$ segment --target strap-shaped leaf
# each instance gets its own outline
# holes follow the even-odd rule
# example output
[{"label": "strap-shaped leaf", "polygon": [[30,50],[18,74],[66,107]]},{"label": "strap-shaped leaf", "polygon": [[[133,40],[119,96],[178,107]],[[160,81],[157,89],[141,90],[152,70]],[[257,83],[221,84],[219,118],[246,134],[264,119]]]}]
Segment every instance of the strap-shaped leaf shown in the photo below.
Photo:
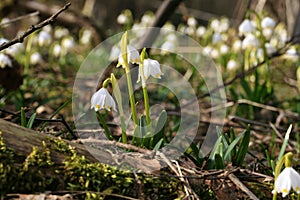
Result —
[{"label": "strap-shaped leaf", "polygon": [[236,166],[241,166],[247,153],[250,140],[250,125],[248,125],[247,129],[244,134],[243,138],[239,146],[236,156],[236,158],[233,163]]}]

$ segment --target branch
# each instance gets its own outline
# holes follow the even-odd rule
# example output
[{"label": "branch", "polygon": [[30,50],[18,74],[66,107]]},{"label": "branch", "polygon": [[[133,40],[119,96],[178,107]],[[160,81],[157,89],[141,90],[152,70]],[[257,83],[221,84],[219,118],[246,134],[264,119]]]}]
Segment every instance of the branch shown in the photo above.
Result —
[{"label": "branch", "polygon": [[72,4],[69,2],[61,9],[51,16],[45,20],[36,25],[32,25],[25,33],[20,36],[15,37],[14,39],[9,42],[6,42],[1,45],[0,46],[0,51],[1,51],[17,43],[22,43],[26,37],[33,33],[34,32],[44,27],[45,26],[50,24],[54,22],[58,16],[59,15],[63,12],[68,9],[68,7]]}]

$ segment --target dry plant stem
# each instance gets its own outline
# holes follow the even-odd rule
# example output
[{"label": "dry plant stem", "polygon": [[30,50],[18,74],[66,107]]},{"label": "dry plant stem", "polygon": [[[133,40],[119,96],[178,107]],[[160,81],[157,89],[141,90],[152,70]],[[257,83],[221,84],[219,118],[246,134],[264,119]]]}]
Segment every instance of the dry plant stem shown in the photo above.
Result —
[{"label": "dry plant stem", "polygon": [[58,16],[59,15],[63,12],[68,9],[68,8],[71,4],[70,2],[66,4],[65,5],[65,6],[54,14],[45,20],[40,23],[36,25],[33,25],[20,36],[15,37],[14,39],[8,42],[6,42],[1,45],[0,46],[0,51],[1,51],[17,43],[22,43],[26,37],[33,33],[34,32],[44,27],[45,26],[50,24],[54,22]]},{"label": "dry plant stem", "polygon": [[0,26],[6,26],[12,23],[28,18],[39,15],[40,14],[39,11],[34,11],[36,12],[31,13],[21,16],[8,20],[10,21],[2,22],[1,21]]},{"label": "dry plant stem", "polygon": [[255,200],[259,200],[244,184],[232,173],[231,172],[228,176],[231,181],[239,188],[248,195],[250,199]]}]

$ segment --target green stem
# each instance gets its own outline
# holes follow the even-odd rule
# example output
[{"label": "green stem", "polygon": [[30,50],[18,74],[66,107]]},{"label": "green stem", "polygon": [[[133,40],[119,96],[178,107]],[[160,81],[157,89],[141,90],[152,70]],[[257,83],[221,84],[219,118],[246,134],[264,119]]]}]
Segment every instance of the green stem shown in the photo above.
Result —
[{"label": "green stem", "polygon": [[147,125],[150,125],[151,122],[150,115],[149,100],[147,91],[146,86],[141,87],[143,88],[144,102],[145,109],[146,115],[146,121]]},{"label": "green stem", "polygon": [[107,125],[104,118],[100,112],[97,112],[97,114],[99,118],[101,124],[105,131],[105,133],[106,137],[110,140],[113,140],[113,138]]},{"label": "green stem", "polygon": [[126,128],[124,116],[125,115],[120,113],[121,122],[122,136],[122,141],[123,143],[127,143],[127,139],[126,130],[125,131]]},{"label": "green stem", "polygon": [[277,200],[277,192],[274,192],[272,200]]},{"label": "green stem", "polygon": [[132,116],[134,123],[134,127],[136,127],[138,123],[138,121],[136,109],[135,100],[132,86],[132,82],[130,73],[129,66],[126,66],[125,69],[127,81],[129,95],[131,107],[132,112]]}]

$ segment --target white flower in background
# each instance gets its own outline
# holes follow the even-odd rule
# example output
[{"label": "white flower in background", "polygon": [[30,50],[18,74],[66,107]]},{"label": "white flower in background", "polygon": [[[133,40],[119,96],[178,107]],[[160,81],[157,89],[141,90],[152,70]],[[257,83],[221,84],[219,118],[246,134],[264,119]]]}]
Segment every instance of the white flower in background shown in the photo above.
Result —
[{"label": "white flower in background", "polygon": [[220,58],[219,57],[220,55],[218,50],[216,49],[212,49],[210,56],[214,59]]},{"label": "white flower in background", "polygon": [[202,53],[207,56],[211,56],[210,55],[212,51],[212,47],[211,46],[207,46],[202,49]]},{"label": "white flower in background", "polygon": [[263,28],[269,28],[273,29],[275,27],[276,23],[273,19],[269,17],[265,17],[261,22],[262,29]]},{"label": "white flower in background", "polygon": [[217,32],[218,33],[214,33],[212,37],[212,44],[216,44],[222,41],[222,37],[221,33]]},{"label": "white flower in background", "polygon": [[262,62],[264,59],[264,50],[262,48],[258,48],[256,52],[256,54],[253,50],[251,53],[254,52],[253,53],[253,55],[251,54],[251,58],[254,60],[255,60],[255,64],[256,66],[258,60],[258,62]]},{"label": "white flower in background", "polygon": [[41,30],[48,32],[50,34],[52,31],[52,26],[50,25],[48,25],[42,28],[44,29]]},{"label": "white flower in background", "polygon": [[203,37],[204,36],[206,32],[206,28],[203,26],[199,26],[196,31],[196,35],[199,37]]},{"label": "white flower in background", "polygon": [[5,48],[5,52],[13,56],[17,55],[18,54],[22,51],[24,50],[24,46],[23,43],[18,43],[16,44],[15,44],[11,46],[6,49]]},{"label": "white flower in background", "polygon": [[155,18],[154,14],[151,12],[147,12],[142,16],[141,20],[141,24],[143,24],[145,26],[149,26],[154,22]]},{"label": "white flower in background", "polygon": [[239,29],[239,34],[242,35],[246,35],[250,33],[253,33],[255,30],[255,28],[251,21],[248,19],[246,19],[240,24]]},{"label": "white flower in background", "polygon": [[166,23],[165,23],[161,30],[162,34],[166,34],[165,35],[172,33],[174,30],[175,32],[175,27],[172,23],[168,22]]},{"label": "white flower in background", "polygon": [[298,172],[291,167],[286,167],[279,175],[275,181],[275,187],[272,193],[282,193],[282,197],[283,197],[287,196],[292,188],[298,194],[300,194],[300,176]]},{"label": "white flower in background", "polygon": [[260,44],[257,38],[252,34],[248,34],[244,39],[242,43],[242,48],[244,49],[248,49],[255,48],[259,47]]},{"label": "white flower in background", "polygon": [[188,28],[187,26],[184,33],[190,36],[193,36],[195,33],[195,29],[192,27],[188,26]]},{"label": "white flower in background", "polygon": [[234,41],[232,46],[232,50],[235,52],[239,52],[241,50],[242,46],[242,41],[238,39]]},{"label": "white flower in background", "polygon": [[111,50],[110,52],[109,61],[113,61],[117,59],[119,56],[121,52],[119,47],[116,45],[114,45]]},{"label": "white flower in background", "polygon": [[53,54],[55,57],[59,57],[61,55],[62,51],[62,49],[60,45],[59,44],[55,44],[53,47]]},{"label": "white flower in background", "polygon": [[54,33],[54,37],[58,39],[62,38],[68,35],[69,33],[68,29],[60,27],[59,27],[55,29]]},{"label": "white flower in background", "polygon": [[10,58],[8,58],[10,57],[2,53],[0,53],[0,68],[2,68],[2,69],[6,67],[6,66],[11,67],[12,67],[12,62]]},{"label": "white flower in background", "polygon": [[276,52],[276,48],[271,44],[270,43],[266,43],[265,45],[267,52],[268,55],[270,55]]},{"label": "white flower in background", "polygon": [[70,49],[75,46],[75,43],[73,37],[70,36],[68,37],[63,38],[61,44],[62,48],[66,49],[66,50]]},{"label": "white flower in background", "polygon": [[221,45],[219,50],[222,55],[227,54],[229,51],[229,47],[225,44],[223,44]]},{"label": "white flower in background", "polygon": [[[163,75],[161,71],[159,62],[156,60],[151,59],[147,58],[149,59],[144,59],[143,64],[144,65],[139,67],[138,82],[141,80],[142,80],[142,84],[145,85],[146,81],[149,77],[151,75],[152,77],[160,79],[161,77],[161,75]],[[143,72],[142,70],[143,68]]]},{"label": "white flower in background", "polygon": [[174,52],[176,48],[176,47],[175,43],[167,40],[167,41],[164,42],[161,47],[161,53],[164,55],[170,52]]},{"label": "white flower in background", "polygon": [[44,46],[48,46],[51,42],[52,39],[50,34],[49,33],[45,31],[41,31],[38,36],[38,42],[39,46],[43,47]]},{"label": "white flower in background", "polygon": [[232,59],[230,59],[227,63],[226,68],[228,69],[226,70],[232,71],[238,68],[238,65],[236,61]]},{"label": "white flower in background", "polygon": [[218,19],[213,19],[210,23],[210,28],[216,32],[219,32],[219,28],[220,22]]},{"label": "white flower in background", "polygon": [[117,18],[117,22],[122,25],[123,25],[129,22],[129,20],[127,16],[123,13],[121,13]]},{"label": "white flower in background", "polygon": [[30,55],[30,64],[35,65],[39,63],[42,59],[42,57],[40,53],[36,52]]},{"label": "white flower in background", "polygon": [[6,43],[10,41],[5,38],[0,38],[0,45],[2,45],[4,43]]},{"label": "white flower in background", "polygon": [[82,34],[80,38],[80,43],[85,45],[89,44],[92,38],[92,31],[88,29],[84,29],[82,32]]},{"label": "white flower in background", "polygon": [[113,98],[109,93],[106,88],[102,88],[95,93],[94,93],[91,99],[91,109],[93,109],[93,107],[96,112],[99,110],[104,109],[110,111],[111,111],[111,109],[116,112],[116,104]]},{"label": "white flower in background", "polygon": [[197,20],[193,17],[189,17],[187,20],[187,25],[191,27],[194,27],[195,28],[197,24]]},{"label": "white flower in background", "polygon": [[[127,59],[128,63],[137,64],[141,63],[140,62],[140,56],[138,51],[132,46],[131,45],[127,45]],[[118,62],[117,67],[122,66],[120,65],[124,66],[125,64],[122,56],[121,54],[121,50],[118,57]],[[115,52],[117,52],[117,49],[114,49]]]},{"label": "white flower in background", "polygon": [[229,19],[225,17],[221,18],[219,25],[219,30],[220,32],[224,32],[228,31],[229,27]]},{"label": "white flower in background", "polygon": [[262,32],[264,36],[267,40],[270,40],[273,34],[273,29],[267,28],[266,28],[262,30]]}]

